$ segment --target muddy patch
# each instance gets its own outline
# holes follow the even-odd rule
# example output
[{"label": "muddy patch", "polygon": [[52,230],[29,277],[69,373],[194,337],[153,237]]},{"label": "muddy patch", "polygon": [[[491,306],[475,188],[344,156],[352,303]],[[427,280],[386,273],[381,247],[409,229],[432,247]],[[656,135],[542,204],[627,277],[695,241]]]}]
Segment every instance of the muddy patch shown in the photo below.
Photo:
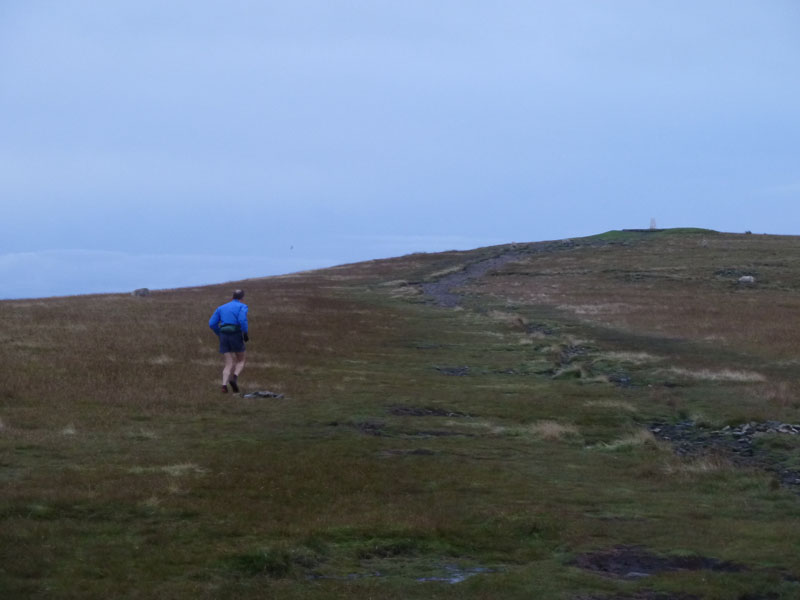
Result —
[{"label": "muddy patch", "polygon": [[473,576],[482,574],[493,573],[498,573],[500,569],[484,567],[479,567],[463,568],[453,565],[445,565],[441,567],[443,574],[419,578],[415,580],[419,582],[442,582],[452,584],[460,583]]},{"label": "muddy patch", "polygon": [[406,431],[399,434],[407,437],[418,438],[432,438],[455,437],[475,437],[475,435],[473,434],[456,431],[444,430],[427,430],[423,431]]},{"label": "muddy patch", "polygon": [[419,342],[413,345],[414,348],[420,350],[432,350],[441,349],[445,347],[445,346],[439,343],[433,342]]},{"label": "muddy patch", "polygon": [[551,326],[547,324],[543,323],[530,323],[525,325],[525,332],[529,334],[534,335],[550,336],[556,334],[555,329]]},{"label": "muddy patch", "polygon": [[626,388],[631,387],[633,383],[631,376],[626,372],[622,371],[618,371],[612,373],[608,375],[609,382],[619,387]]},{"label": "muddy patch", "polygon": [[604,576],[632,580],[641,579],[656,574],[669,572],[706,570],[716,572],[738,573],[747,570],[743,565],[718,559],[694,555],[688,556],[664,556],[656,554],[640,546],[619,546],[610,549],[578,555],[570,564],[577,567]]},{"label": "muddy patch", "polygon": [[560,361],[562,365],[570,364],[575,358],[584,356],[590,352],[590,348],[586,346],[576,345],[568,345],[563,348],[560,354]]},{"label": "muddy patch", "polygon": [[465,376],[469,374],[470,370],[469,366],[436,366],[433,368],[441,373],[441,374],[451,376]]},{"label": "muddy patch", "polygon": [[[374,436],[384,436],[388,434],[385,428],[385,424],[381,422],[371,421],[363,421],[359,422],[347,423],[346,425],[355,429],[364,434]],[[339,422],[330,424],[333,426],[338,426]]]}]

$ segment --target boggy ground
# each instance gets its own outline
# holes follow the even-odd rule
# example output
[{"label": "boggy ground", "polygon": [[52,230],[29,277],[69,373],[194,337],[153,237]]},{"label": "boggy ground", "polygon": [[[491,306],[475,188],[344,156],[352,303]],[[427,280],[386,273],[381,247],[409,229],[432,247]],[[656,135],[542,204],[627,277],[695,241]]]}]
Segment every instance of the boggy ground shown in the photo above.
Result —
[{"label": "boggy ground", "polygon": [[[798,496],[771,473],[715,453],[677,454],[649,428],[691,421],[716,431],[753,422],[799,423],[795,348],[800,333],[788,316],[797,306],[800,248],[796,238],[715,234],[703,231],[668,231],[655,234],[617,232],[589,239],[403,257],[290,276],[158,292],[146,298],[112,295],[0,303],[2,321],[26,324],[0,333],[0,457],[0,597],[18,598],[353,598],[753,599],[798,597]],[[242,392],[269,390],[284,398],[219,397],[216,384],[220,366],[206,319],[237,284],[247,288],[252,330]],[[793,469],[794,446],[770,435],[752,438],[776,461]],[[425,294],[435,282],[458,302],[440,307]],[[755,271],[756,286],[737,288],[736,274]]]}]

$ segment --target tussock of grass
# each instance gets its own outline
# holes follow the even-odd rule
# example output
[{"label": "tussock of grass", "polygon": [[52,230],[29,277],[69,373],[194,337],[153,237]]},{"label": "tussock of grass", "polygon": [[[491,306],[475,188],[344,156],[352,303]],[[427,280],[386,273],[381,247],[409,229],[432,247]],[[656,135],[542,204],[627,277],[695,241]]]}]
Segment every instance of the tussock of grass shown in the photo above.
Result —
[{"label": "tussock of grass", "polygon": [[146,509],[153,510],[159,508],[163,502],[156,496],[150,496],[141,503],[141,506]]},{"label": "tussock of grass", "polygon": [[579,431],[577,427],[573,425],[559,423],[555,421],[547,420],[542,420],[519,429],[521,431],[532,434],[544,440],[551,441],[559,440],[565,437],[579,435]]},{"label": "tussock of grass", "polygon": [[548,441],[557,441],[566,437],[579,435],[579,429],[573,425],[560,423],[550,420],[542,420],[526,425],[501,425],[485,421],[474,421],[463,423],[448,420],[447,424],[453,426],[463,426],[481,429],[493,435],[518,437],[523,436],[529,436]]},{"label": "tussock of grass", "polygon": [[491,319],[500,323],[519,328],[520,327],[524,327],[528,324],[528,320],[514,313],[500,310],[493,310],[488,313],[488,315]]},{"label": "tussock of grass", "polygon": [[137,429],[139,430],[128,432],[125,436],[131,439],[142,440],[155,440],[159,438],[158,434],[154,431],[148,429],[142,428]]},{"label": "tussock of grass", "polygon": [[402,280],[394,280],[390,281],[382,282],[377,287],[385,288],[389,288],[404,287],[409,285],[409,282],[406,280],[400,279]]},{"label": "tussock of grass", "polygon": [[407,285],[405,286],[397,287],[390,292],[391,297],[396,298],[411,298],[420,296],[422,293],[419,288],[414,286]]},{"label": "tussock of grass", "polygon": [[690,379],[698,380],[730,382],[740,382],[744,383],[753,382],[761,382],[766,381],[766,377],[760,373],[744,370],[722,369],[718,370],[704,369],[695,370],[676,367],[671,367],[664,372]]},{"label": "tussock of grass", "polygon": [[646,352],[634,352],[615,351],[611,352],[604,352],[599,355],[599,358],[609,359],[625,363],[630,363],[636,365],[642,365],[661,361],[665,358],[650,354]]},{"label": "tussock of grass", "polygon": [[140,474],[163,473],[173,477],[181,477],[189,475],[203,475],[209,472],[208,470],[193,463],[186,463],[184,464],[178,464],[155,467],[145,467],[139,466],[133,467],[128,471],[133,474]]},{"label": "tussock of grass", "polygon": [[463,271],[466,266],[462,264],[458,264],[432,273],[427,277],[431,280],[435,280],[440,279],[448,275],[454,274]]},{"label": "tussock of grass", "polygon": [[583,304],[579,305],[563,304],[558,306],[559,309],[566,310],[582,316],[587,315],[601,315],[620,314],[625,312],[632,307],[624,303],[599,303],[597,304]]},{"label": "tussock of grass", "polygon": [[800,409],[800,382],[796,381],[772,381],[750,392],[758,402],[763,402],[772,407],[787,418],[792,419],[797,417],[796,409]]},{"label": "tussock of grass", "polygon": [[664,472],[669,475],[674,475],[689,474],[698,475],[734,471],[735,467],[729,458],[723,456],[718,454],[710,454],[697,457],[693,457],[681,460],[674,460],[667,463],[664,468]]},{"label": "tussock of grass", "polygon": [[288,577],[295,571],[296,565],[290,552],[284,549],[275,548],[268,549],[247,554],[240,554],[229,559],[228,563],[231,568],[245,575],[252,576],[264,575],[273,578],[280,579]]},{"label": "tussock of grass", "polygon": [[635,412],[637,409],[632,403],[620,400],[591,400],[585,402],[584,406],[591,408],[597,407],[598,408],[603,408],[615,410],[620,410],[628,412]]},{"label": "tussock of grass", "polygon": [[595,449],[609,451],[622,451],[629,450],[646,445],[656,447],[659,443],[648,429],[641,429],[631,434],[624,436],[611,442],[598,444],[592,447]]}]

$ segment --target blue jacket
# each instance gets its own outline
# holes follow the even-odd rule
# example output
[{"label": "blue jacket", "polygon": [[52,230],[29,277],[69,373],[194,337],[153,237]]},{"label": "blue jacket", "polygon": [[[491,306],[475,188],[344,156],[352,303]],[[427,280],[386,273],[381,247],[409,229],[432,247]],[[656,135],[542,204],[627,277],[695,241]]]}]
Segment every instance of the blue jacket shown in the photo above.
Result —
[{"label": "blue jacket", "polygon": [[248,309],[247,305],[238,300],[230,300],[232,301],[218,307],[213,314],[209,321],[209,327],[217,334],[219,334],[219,326],[225,324],[240,325],[242,333],[248,333],[248,328],[247,313]]}]

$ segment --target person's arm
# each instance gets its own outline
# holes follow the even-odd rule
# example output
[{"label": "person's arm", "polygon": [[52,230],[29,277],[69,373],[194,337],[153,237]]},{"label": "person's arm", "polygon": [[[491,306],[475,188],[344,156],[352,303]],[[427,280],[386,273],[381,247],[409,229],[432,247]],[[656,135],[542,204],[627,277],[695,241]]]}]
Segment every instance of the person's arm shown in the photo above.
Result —
[{"label": "person's arm", "polygon": [[239,314],[238,318],[242,333],[245,342],[249,341],[248,328],[248,320],[247,318],[248,308],[245,304]]},{"label": "person's arm", "polygon": [[247,305],[244,305],[240,311],[238,318],[239,324],[241,328],[242,333],[247,334],[248,332],[248,321],[247,317],[248,309]]},{"label": "person's arm", "polygon": [[209,321],[209,326],[215,334],[219,335],[220,311],[218,307],[213,314]]}]

